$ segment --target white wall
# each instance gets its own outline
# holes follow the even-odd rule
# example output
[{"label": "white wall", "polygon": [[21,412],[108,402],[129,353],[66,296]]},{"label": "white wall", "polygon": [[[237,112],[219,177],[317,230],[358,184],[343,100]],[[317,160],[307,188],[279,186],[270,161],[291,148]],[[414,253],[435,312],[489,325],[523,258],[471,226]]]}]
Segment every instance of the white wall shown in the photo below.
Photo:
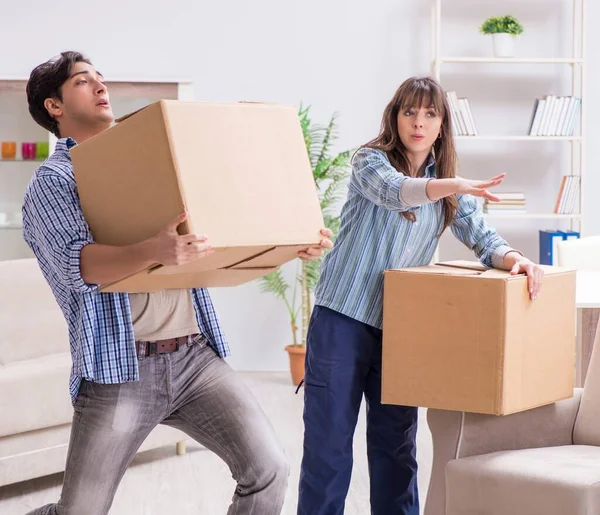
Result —
[{"label": "white wall", "polygon": [[[78,49],[89,55],[98,68],[109,78],[189,78],[194,81],[196,99],[234,101],[239,99],[312,104],[316,120],[325,122],[334,110],[341,114],[339,149],[358,145],[377,134],[382,110],[400,82],[411,75],[429,72],[429,3],[391,0],[281,2],[274,0],[216,2],[175,0],[150,9],[148,2],[107,0],[101,3],[58,1],[32,6],[14,1],[0,18],[0,76],[27,76],[33,66],[64,49]],[[254,283],[232,290],[216,290],[213,294],[234,353],[231,362],[236,368],[268,370],[288,368],[283,347],[290,341],[285,309],[271,296],[260,294]],[[444,43],[454,51],[479,55],[489,53],[491,43],[477,34],[477,27],[485,15],[511,12],[521,17],[528,30],[521,43],[520,52],[538,55],[560,55],[564,48],[552,38],[555,31],[560,38],[570,30],[565,7],[571,0],[532,1],[523,6],[522,1],[500,2],[489,0],[478,3],[462,0],[445,0],[451,20],[444,31]],[[479,77],[479,69],[454,67],[442,76],[448,85],[478,102],[473,110],[481,130],[524,130],[531,112],[533,98],[565,85],[564,70],[515,68],[515,80],[507,81],[503,76]],[[473,153],[463,159],[462,173],[478,179],[509,169],[508,187],[516,187],[525,181],[534,208],[533,190],[542,184],[544,193],[538,202],[551,206],[561,171],[552,168],[553,161],[562,161],[565,156],[550,143],[526,144],[486,148],[508,157],[508,161],[495,160],[472,146],[463,149]],[[600,146],[591,145],[588,149],[587,234],[600,233],[600,207],[594,206],[592,193],[600,186],[593,164],[600,158]],[[537,257],[537,225],[527,226],[520,237],[513,222],[498,228],[516,245]],[[587,100],[589,142],[600,138],[600,126],[593,117],[600,101],[590,95]],[[600,71],[594,69],[595,52],[589,52],[588,92],[593,93],[600,85]],[[600,18],[600,4],[590,1],[588,27]],[[459,256],[461,247],[446,241],[450,250],[441,257]],[[490,94],[501,102],[499,111],[485,103]],[[600,36],[591,30],[588,48],[594,50]],[[514,93],[516,110],[510,110]],[[285,272],[293,275],[293,264]]]}]

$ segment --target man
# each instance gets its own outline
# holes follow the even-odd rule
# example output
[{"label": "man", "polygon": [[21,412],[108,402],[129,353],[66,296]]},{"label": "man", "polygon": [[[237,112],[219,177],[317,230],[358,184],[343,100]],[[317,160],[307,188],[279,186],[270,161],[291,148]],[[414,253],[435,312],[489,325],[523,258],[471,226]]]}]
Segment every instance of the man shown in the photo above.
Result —
[{"label": "man", "polygon": [[[59,137],[54,154],[35,172],[26,192],[23,209],[24,238],[32,249],[68,323],[73,365],[70,386],[74,414],[61,501],[30,512],[34,515],[103,515],[108,513],[121,478],[142,442],[159,422],[180,429],[221,457],[228,465],[237,484],[229,514],[279,515],[283,504],[289,468],[283,450],[261,408],[236,373],[221,359],[230,354],[208,293],[203,289],[162,291],[150,294],[99,293],[96,285],[113,281],[140,271],[153,264],[180,265],[204,257],[212,252],[208,238],[202,235],[179,235],[176,228],[186,219],[184,212],[152,239],[121,247],[95,244],[82,213],[68,149],[107,129],[114,120],[104,79],[86,58],[75,52],[66,52],[34,69],[27,84],[29,111],[36,122]],[[300,253],[302,259],[317,259],[331,245],[331,232],[324,228],[322,244]]]}]

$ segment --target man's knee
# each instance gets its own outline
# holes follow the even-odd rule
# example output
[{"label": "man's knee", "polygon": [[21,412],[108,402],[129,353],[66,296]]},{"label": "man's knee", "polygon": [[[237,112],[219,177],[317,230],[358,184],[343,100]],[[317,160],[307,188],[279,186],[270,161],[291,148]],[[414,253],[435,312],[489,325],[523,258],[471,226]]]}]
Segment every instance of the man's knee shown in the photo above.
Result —
[{"label": "man's knee", "polygon": [[287,488],[288,479],[290,472],[290,465],[283,449],[271,452],[266,455],[258,456],[250,462],[248,468],[243,474],[243,478],[239,482],[238,491],[241,495],[266,489],[283,490]]},{"label": "man's knee", "polygon": [[261,468],[260,474],[263,479],[263,483],[272,483],[278,487],[284,489],[286,488],[290,471],[290,465],[283,449],[278,452],[272,453],[270,457],[264,461],[260,468]]},{"label": "man's knee", "polygon": [[276,480],[286,485],[287,485],[288,480],[290,472],[290,464],[285,453],[282,449],[280,455],[274,460],[272,464]]}]

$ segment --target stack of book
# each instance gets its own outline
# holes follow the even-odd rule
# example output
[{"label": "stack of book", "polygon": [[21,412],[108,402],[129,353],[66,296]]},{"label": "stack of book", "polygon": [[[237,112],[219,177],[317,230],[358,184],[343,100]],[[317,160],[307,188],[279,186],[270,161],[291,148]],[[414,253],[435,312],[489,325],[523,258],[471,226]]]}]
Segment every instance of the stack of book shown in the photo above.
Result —
[{"label": "stack of book", "polygon": [[456,136],[477,136],[477,131],[470,107],[468,99],[464,98],[458,98],[456,92],[451,91],[447,93],[448,104],[450,108],[451,114],[453,133]]},{"label": "stack of book", "polygon": [[561,184],[555,205],[554,212],[556,214],[573,214],[576,206],[579,195],[580,183],[580,177],[577,175],[562,176]]},{"label": "stack of book", "polygon": [[524,193],[495,193],[493,194],[501,200],[497,202],[485,199],[483,209],[485,213],[492,214],[526,214],[526,201]]},{"label": "stack of book", "polygon": [[534,136],[573,136],[578,113],[580,112],[581,99],[577,97],[569,96],[558,97],[553,95],[548,95],[543,99],[536,99],[529,127],[529,135]]}]

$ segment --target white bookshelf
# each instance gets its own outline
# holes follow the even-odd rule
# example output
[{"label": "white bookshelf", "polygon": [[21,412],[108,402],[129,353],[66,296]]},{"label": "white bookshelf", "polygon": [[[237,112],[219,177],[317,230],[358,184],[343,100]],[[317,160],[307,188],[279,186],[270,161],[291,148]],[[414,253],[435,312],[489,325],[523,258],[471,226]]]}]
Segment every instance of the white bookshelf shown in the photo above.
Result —
[{"label": "white bookshelf", "polygon": [[582,216],[579,214],[566,214],[544,213],[527,213],[521,214],[499,213],[484,213],[484,218],[502,218],[529,219],[542,219],[549,220],[553,219],[558,220],[567,220],[578,219]]},{"label": "white bookshelf", "polygon": [[[8,220],[0,223],[0,260],[28,258],[33,255],[22,239],[22,222],[17,219],[17,206],[20,210],[25,189],[33,172],[42,162],[37,160],[24,160],[20,158],[20,149],[17,148],[17,159],[0,159],[0,212],[7,212]],[[17,141],[18,147],[22,141],[49,141],[50,155],[54,151],[56,139],[52,134],[37,126],[28,113],[25,89],[27,78],[0,77],[0,141]],[[113,79],[107,78],[107,85],[114,113],[118,117],[157,100],[164,99],[194,100],[193,83],[189,80],[163,79]]]},{"label": "white bookshelf", "polygon": [[[585,133],[585,34],[586,0],[569,0],[573,10],[572,47],[571,55],[563,58],[547,57],[521,57],[507,58],[468,56],[445,56],[442,50],[442,0],[431,0],[431,46],[432,50],[431,73],[443,86],[445,65],[461,64],[466,65],[473,64],[500,65],[493,68],[495,74],[501,74],[505,66],[514,65],[568,65],[571,76],[571,95],[582,99],[578,123],[573,136],[531,136],[523,134],[505,135],[486,134],[474,136],[455,136],[459,157],[465,150],[465,141],[482,142],[545,142],[552,142],[569,146],[570,168],[563,173],[580,176],[580,184],[576,214],[536,213],[517,214],[503,213],[486,213],[484,218],[521,221],[528,220],[546,221],[553,220],[568,224],[570,230],[576,230],[583,234],[584,211],[583,192],[585,188],[585,174],[583,157],[586,140]],[[494,150],[494,159],[502,159],[501,152]],[[477,72],[482,73],[483,68],[478,67]],[[531,230],[530,225],[526,224],[527,230]],[[552,4],[547,4],[548,8],[553,8]],[[557,191],[560,184],[557,179]],[[435,259],[439,259],[439,250]],[[536,98],[531,98],[532,105]],[[512,13],[519,17],[518,12]]]},{"label": "white bookshelf", "polygon": [[517,135],[478,135],[474,136],[460,135],[458,136],[454,136],[455,140],[478,140],[501,141],[565,141],[582,142],[582,136],[539,136]]},{"label": "white bookshelf", "polygon": [[437,59],[437,63],[485,63],[528,64],[583,64],[583,59],[567,58],[507,58],[485,57],[442,57]]}]

